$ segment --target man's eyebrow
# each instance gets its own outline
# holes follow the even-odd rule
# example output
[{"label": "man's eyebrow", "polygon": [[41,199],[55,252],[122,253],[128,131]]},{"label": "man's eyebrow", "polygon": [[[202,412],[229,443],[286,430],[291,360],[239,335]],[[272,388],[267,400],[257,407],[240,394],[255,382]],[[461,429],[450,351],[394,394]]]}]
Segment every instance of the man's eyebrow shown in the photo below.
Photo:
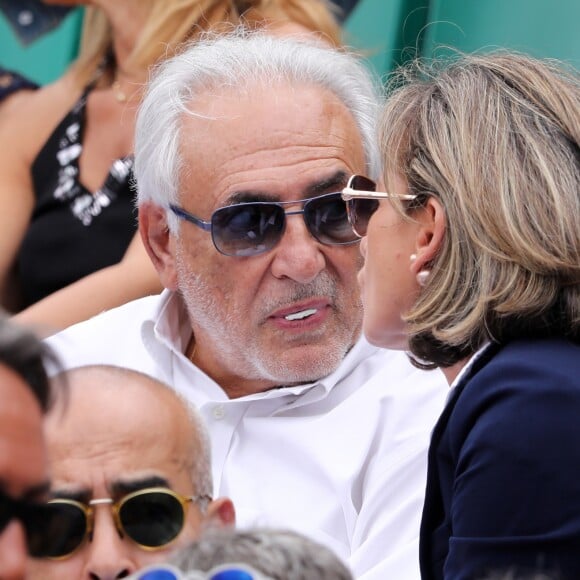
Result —
[{"label": "man's eyebrow", "polygon": [[310,186],[307,190],[308,194],[307,197],[313,197],[329,192],[343,189],[347,181],[347,174],[343,171],[338,171],[333,175],[325,179]]},{"label": "man's eyebrow", "polygon": [[270,194],[258,191],[248,190],[239,191],[232,194],[226,199],[226,203],[223,205],[231,205],[243,203],[258,202],[278,201],[278,197]]},{"label": "man's eyebrow", "polygon": [[87,504],[91,498],[91,491],[87,489],[69,489],[64,488],[60,489],[51,489],[50,494],[51,499],[66,499],[76,501],[82,503]]},{"label": "man's eyebrow", "polygon": [[[347,173],[341,170],[330,176],[308,186],[305,191],[302,197],[304,199],[324,194],[329,192],[341,190],[345,185],[347,181]],[[279,201],[279,197],[275,195],[269,194],[262,191],[250,190],[245,190],[232,193],[226,200],[226,204],[230,205],[233,204],[255,202]],[[300,197],[295,198],[300,200]]]},{"label": "man's eyebrow", "polygon": [[169,487],[169,483],[167,479],[162,476],[147,476],[136,479],[118,480],[110,484],[109,487],[112,495],[116,497],[122,496],[140,490],[153,487]]},{"label": "man's eyebrow", "polygon": [[50,482],[47,480],[38,484],[28,488],[23,495],[23,499],[27,499],[34,500],[41,498],[45,499],[49,493],[50,489]]},{"label": "man's eyebrow", "polygon": [[[152,487],[169,487],[168,479],[158,476],[148,476],[137,479],[115,481],[108,486],[110,495],[114,498],[118,498],[133,492]],[[95,498],[91,490],[87,488],[77,489],[64,487],[59,489],[53,489],[50,493],[50,497],[54,499],[68,499],[80,502],[86,504],[93,499],[104,499],[100,496]]]},{"label": "man's eyebrow", "polygon": [[[50,482],[47,480],[29,487],[16,499],[31,500],[45,499],[45,497],[49,494],[50,486]],[[7,491],[7,486],[5,481],[0,479],[0,492],[10,497],[12,497]]]}]

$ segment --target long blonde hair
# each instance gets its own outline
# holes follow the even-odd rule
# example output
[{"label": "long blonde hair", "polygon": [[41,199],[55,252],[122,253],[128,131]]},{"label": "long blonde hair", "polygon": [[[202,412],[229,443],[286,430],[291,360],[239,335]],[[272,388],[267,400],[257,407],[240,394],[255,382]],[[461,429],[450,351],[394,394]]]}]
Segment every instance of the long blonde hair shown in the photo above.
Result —
[{"label": "long blonde hair", "polygon": [[[241,24],[258,28],[274,22],[279,23],[290,22],[299,24],[307,29],[318,33],[332,45],[341,46],[341,30],[331,4],[326,0],[140,0],[149,4],[150,12],[142,32],[129,58],[127,65],[128,69],[145,70],[162,59],[173,55],[182,44],[194,39],[204,31],[229,31]],[[85,14],[80,54],[75,64],[78,81],[83,86],[91,80],[106,60],[111,50],[111,27],[104,13],[99,8],[87,7]]]},{"label": "long blonde hair", "polygon": [[[441,366],[449,366],[472,353],[487,340],[506,341],[517,337],[565,336],[577,341],[580,335],[580,78],[577,72],[554,63],[517,54],[500,53],[464,57],[442,68],[414,62],[392,82],[398,83],[387,102],[381,125],[381,144],[386,176],[403,175],[411,193],[418,194],[419,204],[430,196],[438,198],[445,210],[446,226],[444,242],[431,266],[432,272],[415,305],[405,315],[410,328],[410,349],[417,358]],[[412,207],[400,208],[412,217]]]}]

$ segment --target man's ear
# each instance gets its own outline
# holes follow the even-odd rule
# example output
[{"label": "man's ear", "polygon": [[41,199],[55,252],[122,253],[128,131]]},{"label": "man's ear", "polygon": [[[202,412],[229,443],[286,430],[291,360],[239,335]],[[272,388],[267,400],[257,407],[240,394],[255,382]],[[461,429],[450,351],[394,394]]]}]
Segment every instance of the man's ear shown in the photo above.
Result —
[{"label": "man's ear", "polygon": [[175,265],[175,239],[170,233],[166,217],[166,210],[163,208],[150,202],[146,202],[139,207],[139,229],[142,240],[147,252],[157,271],[162,284],[166,288],[173,290],[177,290],[177,277]]},{"label": "man's ear", "polygon": [[209,527],[234,527],[236,518],[235,513],[235,509],[232,501],[228,498],[218,498],[211,501],[207,509],[206,520],[206,525]]},{"label": "man's ear", "polygon": [[411,270],[414,275],[424,270],[431,270],[430,264],[435,258],[440,248],[444,238],[446,226],[446,218],[444,208],[438,199],[430,195],[425,205],[413,216],[420,224],[417,231],[415,253],[415,257],[411,263]]}]

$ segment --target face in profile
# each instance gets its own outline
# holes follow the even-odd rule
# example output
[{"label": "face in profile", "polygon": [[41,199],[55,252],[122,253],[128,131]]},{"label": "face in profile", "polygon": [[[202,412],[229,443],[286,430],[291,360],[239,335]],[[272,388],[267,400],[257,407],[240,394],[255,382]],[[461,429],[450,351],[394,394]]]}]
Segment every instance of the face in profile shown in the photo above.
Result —
[{"label": "face in profile", "polygon": [[[366,236],[362,239],[360,249],[364,260],[364,264],[358,276],[364,308],[363,332],[372,344],[386,348],[405,349],[407,344],[406,326],[403,320],[403,315],[412,305],[417,296],[419,288],[413,269],[412,258],[417,251],[416,245],[419,222],[415,220],[405,220],[389,199],[379,200],[378,208],[369,219]],[[405,180],[393,175],[385,189],[389,193],[402,195],[409,194]]]},{"label": "face in profile", "polygon": [[73,381],[68,408],[50,415],[47,426],[47,439],[53,479],[51,494],[59,514],[54,523],[55,535],[60,534],[51,559],[33,560],[30,564],[30,578],[39,579],[75,578],[88,580],[123,577],[148,564],[166,560],[172,551],[196,538],[206,523],[222,518],[221,503],[199,495],[192,477],[193,458],[199,451],[186,410],[169,393],[145,388],[131,388],[129,384],[117,389],[97,384],[89,385],[85,379],[82,390]]},{"label": "face in profile", "polygon": [[[362,313],[356,275],[361,262],[357,242],[334,246],[316,239],[311,230],[332,219],[352,235],[340,197],[335,205],[308,216],[306,225],[303,200],[341,191],[351,173],[364,172],[365,160],[360,136],[350,112],[331,94],[317,88],[277,86],[264,88],[258,85],[247,93],[197,99],[194,107],[204,115],[185,117],[180,151],[193,176],[183,182],[180,203],[187,211],[208,221],[218,208],[244,202],[283,202],[286,213],[281,232],[274,241],[257,239],[253,233],[245,236],[264,251],[254,254],[249,247],[235,257],[218,253],[209,234],[190,223],[182,222],[175,244],[175,274],[164,279],[185,298],[198,345],[196,362],[223,386],[230,381],[246,392],[316,380],[334,371],[359,336]],[[231,221],[233,228],[247,227],[246,218]],[[266,215],[261,222],[267,229],[274,218]]]},{"label": "face in profile", "polygon": [[41,502],[46,499],[48,484],[47,459],[42,432],[42,415],[40,406],[30,389],[19,375],[0,363],[0,492],[3,505],[0,520],[0,578],[25,578],[27,555],[27,543],[22,520],[15,518],[4,519],[9,508],[7,503],[15,500],[26,503]]}]

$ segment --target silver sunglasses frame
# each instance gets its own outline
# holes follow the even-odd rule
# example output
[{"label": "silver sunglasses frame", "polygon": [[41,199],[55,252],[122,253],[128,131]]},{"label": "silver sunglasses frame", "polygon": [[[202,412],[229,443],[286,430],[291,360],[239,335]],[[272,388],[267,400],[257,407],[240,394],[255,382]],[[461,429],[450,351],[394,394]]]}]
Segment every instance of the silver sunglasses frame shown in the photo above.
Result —
[{"label": "silver sunglasses frame", "polygon": [[362,235],[357,231],[352,218],[352,209],[349,203],[351,200],[360,199],[371,199],[375,200],[390,199],[408,200],[409,201],[416,199],[418,195],[408,194],[394,194],[386,192],[354,189],[351,187],[354,180],[360,177],[374,184],[370,179],[360,175],[355,174],[350,177],[345,188],[341,191],[341,196],[346,205],[348,218],[354,233],[360,238],[367,234]]},{"label": "silver sunglasses frame", "polygon": [[341,191],[342,199],[346,202],[355,199],[390,199],[413,200],[417,198],[417,195],[411,194],[396,194],[378,191],[352,189],[351,185],[354,180],[359,177],[365,177],[358,175],[352,175],[349,179],[345,188]]}]

